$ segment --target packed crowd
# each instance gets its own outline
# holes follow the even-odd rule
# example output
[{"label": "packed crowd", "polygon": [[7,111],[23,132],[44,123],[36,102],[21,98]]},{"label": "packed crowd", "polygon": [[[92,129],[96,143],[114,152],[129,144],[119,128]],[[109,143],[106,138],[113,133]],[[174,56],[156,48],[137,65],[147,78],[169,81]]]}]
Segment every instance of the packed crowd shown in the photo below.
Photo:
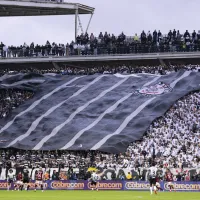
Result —
[{"label": "packed crowd", "polygon": [[134,164],[142,165],[147,167],[149,163],[147,161],[153,157],[155,158],[156,162],[163,166],[167,167],[182,168],[193,168],[200,167],[200,120],[199,122],[200,114],[200,92],[195,92],[179,100],[171,108],[164,116],[160,118],[153,122],[146,134],[141,141],[132,144],[128,147],[127,151],[131,157]]},{"label": "packed crowd", "polygon": [[102,31],[97,37],[92,32],[89,37],[89,33],[82,34],[77,36],[76,41],[72,41],[71,43],[63,44],[51,43],[48,41],[43,45],[34,44],[33,42],[29,45],[25,43],[19,46],[8,46],[2,42],[0,44],[0,56],[4,58],[7,57],[9,58],[14,57],[30,57],[57,56],[87,55],[112,54],[150,53],[157,52],[181,52],[200,51],[200,30],[197,34],[195,30],[190,34],[187,29],[183,35],[177,30],[174,29],[173,31],[170,30],[168,34],[163,34],[159,31],[155,30],[152,34],[149,30],[147,33],[144,31],[139,35],[135,34],[133,37],[127,36],[122,32],[119,36],[105,32],[103,35]]},{"label": "packed crowd", "polygon": [[53,68],[45,69],[38,69],[34,68],[24,69],[15,69],[14,71],[9,69],[4,69],[0,70],[0,76],[3,76],[4,74],[25,73],[30,73],[47,74],[52,73],[64,75],[84,75],[105,74],[114,74],[118,73],[123,74],[129,74],[146,73],[160,75],[164,75],[179,71],[180,70],[185,70],[200,71],[200,65],[169,65],[163,66],[165,65],[151,66],[128,66],[124,65],[118,66],[113,66],[105,65],[107,66],[97,67],[88,67],[90,68],[83,67],[85,68],[67,67],[65,68],[61,67],[58,69]]},{"label": "packed crowd", "polygon": [[[52,168],[56,167],[61,168],[67,167],[72,168],[79,168],[82,172],[86,173],[88,167],[94,167],[98,169],[115,168],[126,168],[131,169],[148,168],[152,162],[156,162],[159,167],[164,168],[200,168],[200,96],[200,92],[196,92],[188,95],[177,101],[164,116],[154,121],[145,134],[141,141],[130,144],[125,153],[117,155],[91,151],[87,152],[54,151],[47,152],[39,151],[5,150],[0,150],[0,169],[13,167],[17,168],[22,167],[26,167],[33,168],[41,166],[45,168]],[[133,67],[121,66],[113,69],[105,67],[100,68],[92,68],[93,73],[148,73],[165,74],[182,69],[199,71],[199,65],[189,65],[187,66],[170,66],[166,67],[162,66],[152,67]],[[10,111],[18,106],[26,100],[32,97],[33,93],[26,91],[1,89],[0,96],[0,117],[4,117],[8,115]],[[55,71],[54,68],[51,72],[67,74],[78,74],[78,72],[69,68],[67,70]],[[45,73],[50,72],[44,70],[39,73]],[[87,69],[83,72],[88,74]],[[22,72],[28,72],[26,69]]]},{"label": "packed crowd", "polygon": [[25,101],[29,99],[33,96],[33,92],[29,91],[20,90],[16,89],[0,89],[0,118],[4,118],[8,116],[11,112],[14,109],[20,105]]},{"label": "packed crowd", "polygon": [[[50,168],[67,168],[71,169],[78,168],[79,172],[78,178],[83,179],[87,176],[87,171],[89,167],[93,167],[97,169],[106,169],[110,168],[115,169],[119,168],[124,169],[135,169],[139,170],[143,168],[149,168],[153,162],[157,163],[157,166],[162,169],[173,168],[183,169],[188,168],[199,169],[200,167],[200,124],[199,120],[200,114],[200,92],[196,92],[188,95],[177,101],[164,116],[154,121],[142,139],[134,143],[130,144],[125,153],[117,154],[110,154],[99,152],[90,151],[86,152],[66,151],[28,151],[11,149],[7,150],[0,150],[0,168],[25,168],[23,167],[33,168],[42,167],[47,169]],[[193,180],[200,181],[200,174],[195,173]],[[185,176],[184,169],[181,175],[181,176]],[[185,180],[182,177],[181,180]]]}]

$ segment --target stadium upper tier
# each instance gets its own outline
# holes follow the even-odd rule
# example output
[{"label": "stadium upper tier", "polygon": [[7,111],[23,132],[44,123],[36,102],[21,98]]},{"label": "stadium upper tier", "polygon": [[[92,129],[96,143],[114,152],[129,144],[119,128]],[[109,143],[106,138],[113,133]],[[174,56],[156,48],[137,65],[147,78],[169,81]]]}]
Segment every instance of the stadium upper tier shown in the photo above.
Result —
[{"label": "stadium upper tier", "polygon": [[19,46],[8,46],[2,42],[0,45],[0,53],[1,57],[5,58],[32,57],[39,57],[56,56],[60,57],[77,55],[80,56],[82,55],[87,56],[91,55],[95,56],[100,55],[133,54],[155,53],[172,52],[170,53],[189,52],[198,52],[200,49],[200,32],[196,33],[195,30],[191,35],[187,30],[184,34],[180,34],[178,30],[177,33],[174,29],[173,33],[171,30],[167,35],[163,35],[160,31],[158,32],[154,31],[153,34],[142,32],[140,36],[135,35],[134,37],[127,37],[123,32],[118,36],[112,35],[105,32],[105,34],[100,33],[96,38],[93,33],[89,36],[86,32],[85,36],[84,33],[77,37],[75,42],[73,41],[70,43],[63,44],[59,44],[52,42],[47,41],[46,44],[39,45],[34,43],[34,42],[29,45],[25,43]]}]

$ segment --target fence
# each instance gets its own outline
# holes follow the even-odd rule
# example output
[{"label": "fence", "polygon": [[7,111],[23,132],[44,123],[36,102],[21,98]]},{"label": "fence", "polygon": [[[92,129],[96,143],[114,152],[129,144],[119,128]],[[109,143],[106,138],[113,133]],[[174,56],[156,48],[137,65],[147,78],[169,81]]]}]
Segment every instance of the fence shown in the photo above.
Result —
[{"label": "fence", "polygon": [[[148,191],[150,186],[149,182],[143,181],[99,181],[97,185],[98,189],[101,190],[114,190],[119,191],[117,190],[136,191]],[[79,180],[81,181],[46,181],[44,184],[44,188],[47,190],[91,190],[92,188],[91,183],[88,181],[83,181]],[[200,192],[200,182],[174,182],[174,186],[177,192],[178,191],[185,191],[196,192]],[[6,181],[0,181],[0,190],[6,190],[8,185]],[[161,188],[165,189],[163,190],[165,191],[169,191],[169,187],[167,182],[160,182]],[[30,184],[30,189],[34,189],[35,183],[34,185],[34,181],[33,180]],[[13,185],[10,187],[13,188]]]},{"label": "fence", "polygon": [[88,56],[107,55],[111,55],[132,54],[136,54],[157,53],[174,53],[195,52],[199,52],[200,50],[200,44],[180,45],[157,45],[159,46],[152,44],[143,44],[139,43],[137,44],[129,45],[125,45],[114,47],[113,46],[109,47],[104,46],[93,48],[86,48],[82,49],[76,48],[77,49],[66,47],[60,49],[56,49],[44,47],[34,48],[35,49],[25,48],[11,48],[3,49],[5,50],[0,49],[0,58],[6,59],[7,58],[11,59],[12,58],[35,58],[40,57],[38,58],[53,57],[58,57],[79,56]]},{"label": "fence", "polygon": [[[140,171],[137,170],[139,169],[115,168],[117,169],[111,168],[107,168],[109,169],[99,169],[98,174],[102,174],[99,176],[104,177],[106,177],[106,180],[111,180],[111,174],[114,173],[116,174],[116,177],[119,181],[121,175],[123,175],[125,178],[129,171],[132,175],[134,177],[133,181],[135,181],[139,180],[139,177],[142,176],[143,180],[147,180],[148,178],[148,168],[140,168]],[[200,169],[199,167],[197,168],[184,168],[184,170],[183,170],[180,168],[169,168],[171,172],[174,176],[177,176],[179,172],[180,173],[184,173],[185,175],[184,181],[193,181],[195,180],[191,178],[196,174],[200,174]],[[68,177],[67,176],[69,168],[63,168],[59,170],[59,168],[49,168],[48,173],[49,171],[50,177],[52,177],[53,171],[59,172],[59,176],[61,179],[62,180],[67,180]],[[0,180],[5,180],[9,169],[3,168],[0,171]],[[31,179],[34,180],[36,171],[40,169],[38,168],[28,168],[29,174],[31,175]],[[163,175],[165,174],[166,170],[165,168],[161,168],[163,169],[158,169],[158,172]],[[79,174],[79,168],[73,168],[73,172]],[[14,169],[13,170],[16,176],[18,175],[18,173],[22,170],[18,170]],[[43,171],[47,171],[44,167],[43,170]],[[174,181],[177,181],[177,179],[174,179]],[[200,181],[200,179],[197,179],[197,181]]]}]

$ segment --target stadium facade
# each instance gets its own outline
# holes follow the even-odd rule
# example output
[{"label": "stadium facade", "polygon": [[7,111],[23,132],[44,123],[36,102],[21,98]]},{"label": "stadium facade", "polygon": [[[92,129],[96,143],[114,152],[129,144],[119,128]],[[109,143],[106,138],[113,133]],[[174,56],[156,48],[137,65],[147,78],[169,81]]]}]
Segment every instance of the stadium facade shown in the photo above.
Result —
[{"label": "stadium facade", "polygon": [[[75,139],[73,137],[68,141],[63,140],[62,137],[57,139],[62,143],[50,143],[46,145],[47,141],[56,135],[59,131],[53,131],[58,128],[55,126],[50,135],[46,135],[39,143],[33,141],[31,145],[26,142],[30,141],[29,137],[33,131],[37,130],[39,135],[43,135],[51,130],[40,129],[36,129],[39,121],[36,126],[34,121],[31,126],[31,121],[27,120],[29,118],[25,114],[27,109],[33,105],[29,104],[25,105],[22,109],[18,109],[12,117],[11,121],[4,121],[1,125],[1,137],[6,141],[11,141],[0,144],[2,148],[11,147],[26,149],[32,149],[36,150],[40,149],[47,150],[63,149],[78,150],[102,150],[108,152],[118,153],[125,150],[130,140],[131,130],[135,134],[131,139],[132,141],[140,139],[145,131],[153,120],[165,113],[170,106],[177,100],[189,92],[197,90],[199,86],[198,81],[189,86],[186,81],[200,80],[197,74],[193,74],[181,72],[174,76],[159,77],[147,76],[127,77],[122,79],[118,77],[113,77],[101,76],[104,80],[101,84],[107,83],[103,91],[96,86],[90,89],[89,86],[101,79],[101,78],[93,76],[89,78],[92,81],[87,86],[88,78],[76,77],[74,79],[82,79],[81,83],[76,83],[82,87],[77,91],[77,87],[72,90],[72,94],[82,94],[78,91],[86,90],[90,95],[93,90],[97,91],[96,97],[86,100],[91,103],[84,102],[84,109],[107,94],[107,96],[119,100],[113,104],[122,104],[123,101],[127,100],[134,94],[137,99],[138,105],[143,105],[143,110],[146,106],[153,107],[158,100],[154,100],[156,94],[154,90],[159,90],[161,86],[158,85],[158,81],[163,82],[171,87],[172,93],[166,94],[161,92],[159,97],[163,104],[162,109],[159,105],[153,118],[149,122],[146,118],[145,127],[143,124],[143,129],[139,131],[133,127],[123,133],[123,129],[130,123],[139,112],[133,108],[133,113],[130,111],[125,118],[120,118],[121,125],[126,126],[120,131],[113,131],[113,136],[121,134],[121,132],[127,136],[123,142],[118,142],[120,138],[118,135],[111,146],[103,146],[112,135],[111,133],[95,142],[94,141],[88,142],[89,138],[80,137],[84,132],[89,130],[90,124],[86,127],[81,127],[77,124]],[[17,68],[41,68],[50,68],[50,64],[57,69],[64,66],[75,67],[89,67],[101,65],[106,65],[111,66],[116,65],[148,65],[176,63],[190,63],[199,61],[200,56],[200,52],[191,52],[189,53],[163,53],[141,54],[111,55],[85,56],[57,57],[40,57],[6,58],[0,59],[0,64],[1,68],[8,68],[11,70]],[[75,32],[77,32],[77,14],[94,14],[94,8],[84,5],[61,2],[37,1],[25,1],[20,0],[14,1],[0,1],[0,16],[27,16],[50,15],[66,15],[75,14]],[[33,84],[39,84],[33,74],[30,79],[21,75],[15,77],[11,80],[5,77],[1,85],[2,88],[9,88],[16,84],[19,89],[27,89],[37,91],[37,87]],[[65,80],[58,78],[51,79],[41,76],[39,82],[44,80],[50,83],[49,85],[45,85],[53,91],[60,87],[61,82],[65,81],[65,87],[71,80]],[[113,96],[108,93],[113,90],[122,87],[127,82],[136,89],[129,88],[123,96]],[[149,96],[144,103],[144,96],[135,94],[139,89],[146,90],[150,90],[146,86],[154,87],[153,97]],[[21,120],[27,122],[26,130],[20,130],[15,122],[16,116],[20,116]],[[50,94],[54,97],[53,92],[47,93],[41,84],[40,94],[37,94],[36,98],[42,98]],[[69,110],[69,116],[70,122],[79,113],[74,112]],[[103,118],[103,116],[97,114],[95,122],[97,125]],[[52,105],[52,108],[46,108],[46,112],[50,114],[50,110],[54,111],[57,107]],[[111,107],[104,111],[105,115],[112,112],[108,109],[115,110],[111,104]],[[182,81],[187,84],[176,85],[177,82]],[[112,118],[110,118],[109,125],[113,128]],[[134,126],[142,125],[140,119]],[[137,85],[139,78],[143,85]],[[79,110],[83,105],[79,104],[76,109]],[[62,124],[62,116],[58,122],[58,124]],[[51,85],[51,81],[57,82],[54,86]],[[38,102],[38,99],[33,99],[32,103]],[[150,108],[145,114],[153,112]],[[75,95],[67,97],[69,101]],[[46,121],[50,122],[49,127],[52,122],[50,118]],[[124,112],[120,108],[118,114]],[[80,95],[80,99],[86,99],[86,98]],[[47,118],[47,114],[41,113],[43,115]],[[32,138],[32,140],[36,141],[38,138]],[[76,140],[81,141],[75,145]],[[118,144],[118,150],[114,147]],[[68,132],[73,132],[73,126],[72,129]],[[20,133],[17,137],[16,132]],[[132,99],[131,101],[136,101],[136,99]],[[106,102],[102,100],[101,104]],[[62,100],[57,103],[61,104]],[[96,106],[97,110],[101,109]],[[34,112],[30,115],[34,116]],[[184,87],[184,90],[179,87]],[[63,126],[69,123],[68,121]],[[189,80],[184,79],[188,77]],[[45,107],[42,103],[43,109]],[[131,105],[129,100],[128,104]],[[60,99],[55,96],[56,99]]]}]

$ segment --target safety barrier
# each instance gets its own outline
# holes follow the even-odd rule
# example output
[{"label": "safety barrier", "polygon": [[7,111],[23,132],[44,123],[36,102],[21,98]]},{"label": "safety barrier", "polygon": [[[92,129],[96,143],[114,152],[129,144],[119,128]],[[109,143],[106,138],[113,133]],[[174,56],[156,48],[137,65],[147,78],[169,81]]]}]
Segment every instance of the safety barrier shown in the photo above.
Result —
[{"label": "safety barrier", "polygon": [[[119,181],[115,180],[117,181],[98,181],[97,186],[99,190],[127,190],[132,191],[136,190],[143,191],[148,191],[150,186],[149,182],[143,181]],[[48,181],[44,182],[44,188],[48,190],[91,190],[92,188],[91,183],[88,181],[78,180],[80,181],[73,181],[67,180],[69,181]],[[178,191],[183,191],[200,192],[200,182],[191,182],[187,181],[189,182],[174,182],[174,188]],[[0,181],[0,190],[4,190],[7,189],[8,183],[5,181]],[[167,182],[160,182],[160,186],[165,190],[163,191],[169,191],[169,187]],[[30,189],[34,189],[35,183],[34,185],[34,181],[33,180],[30,184]],[[11,189],[15,186],[12,184]]]}]

